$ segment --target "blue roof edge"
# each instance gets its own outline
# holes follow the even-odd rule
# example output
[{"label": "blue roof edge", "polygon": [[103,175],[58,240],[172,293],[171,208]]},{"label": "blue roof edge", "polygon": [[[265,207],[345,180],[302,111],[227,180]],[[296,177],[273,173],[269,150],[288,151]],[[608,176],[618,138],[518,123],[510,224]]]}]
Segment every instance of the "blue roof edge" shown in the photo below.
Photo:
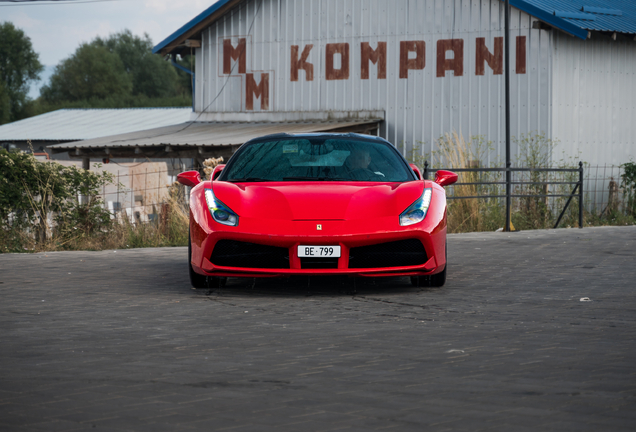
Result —
[{"label": "blue roof edge", "polygon": [[219,0],[213,4],[198,15],[169,36],[153,48],[152,53],[155,54],[179,37],[191,29],[212,14],[232,0]]},{"label": "blue roof edge", "polygon": [[[561,18],[556,16],[552,13],[531,4],[530,4],[523,0],[509,0],[510,5],[531,15],[563,31],[581,39],[586,40],[588,36],[588,30],[584,29]],[[499,0],[503,2],[505,0]]]},{"label": "blue roof edge", "polygon": [[[530,4],[523,0],[509,0],[510,5],[531,15],[555,27],[584,40],[587,39],[588,31],[554,15],[554,14]],[[176,39],[200,23],[209,16],[231,1],[233,0],[219,0],[206,9],[154,47],[151,53],[156,54]]]}]

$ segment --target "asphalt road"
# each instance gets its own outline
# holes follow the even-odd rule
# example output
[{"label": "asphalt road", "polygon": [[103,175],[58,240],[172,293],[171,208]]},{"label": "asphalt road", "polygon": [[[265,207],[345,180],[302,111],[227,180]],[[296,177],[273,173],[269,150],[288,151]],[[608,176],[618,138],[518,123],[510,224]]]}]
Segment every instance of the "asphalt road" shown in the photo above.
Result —
[{"label": "asphalt road", "polygon": [[398,431],[636,431],[636,226],[505,233],[480,233],[449,236],[449,277],[444,288],[412,288],[407,278],[350,280],[344,279],[232,280],[222,290],[191,290],[187,278],[185,248],[0,255],[0,431],[222,431],[362,431],[392,429]]}]

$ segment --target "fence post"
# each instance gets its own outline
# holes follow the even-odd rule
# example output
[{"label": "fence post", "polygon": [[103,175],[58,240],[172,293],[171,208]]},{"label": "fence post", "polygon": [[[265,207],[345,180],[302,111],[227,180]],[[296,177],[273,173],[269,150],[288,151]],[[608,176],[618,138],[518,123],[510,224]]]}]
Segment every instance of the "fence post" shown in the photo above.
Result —
[{"label": "fence post", "polygon": [[579,165],[579,228],[582,229],[583,227],[583,183],[584,177],[583,168],[583,164],[580,160]]},{"label": "fence post", "polygon": [[428,180],[428,161],[425,161],[424,164],[423,178],[424,180]]}]

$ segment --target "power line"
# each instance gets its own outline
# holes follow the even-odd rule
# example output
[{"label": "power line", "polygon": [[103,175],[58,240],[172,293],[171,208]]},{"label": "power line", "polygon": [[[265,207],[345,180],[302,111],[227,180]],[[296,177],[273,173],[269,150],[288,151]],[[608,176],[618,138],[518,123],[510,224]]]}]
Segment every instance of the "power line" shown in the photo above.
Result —
[{"label": "power line", "polygon": [[91,3],[108,2],[121,1],[119,0],[0,0],[0,7],[23,6],[34,6],[55,5],[72,4]]}]

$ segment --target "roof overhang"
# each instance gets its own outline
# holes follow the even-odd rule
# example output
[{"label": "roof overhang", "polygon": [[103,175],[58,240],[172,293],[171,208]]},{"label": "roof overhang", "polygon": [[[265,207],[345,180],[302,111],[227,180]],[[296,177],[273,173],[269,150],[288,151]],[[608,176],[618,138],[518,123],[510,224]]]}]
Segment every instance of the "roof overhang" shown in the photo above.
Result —
[{"label": "roof overhang", "polygon": [[[585,24],[586,17],[592,17],[592,13],[601,13],[606,14],[611,13],[612,9],[588,8],[581,13],[581,8],[577,6],[577,10],[571,10],[569,16],[553,9],[554,5],[550,3],[524,0],[509,0],[510,5],[533,16],[545,23],[566,33],[581,39],[588,39],[589,30]],[[200,40],[202,31],[219,19],[233,8],[243,2],[247,2],[252,0],[219,0],[154,47],[153,52],[163,55],[176,54],[189,47],[187,40]],[[571,14],[578,11],[579,20]],[[633,18],[622,17],[633,24]],[[572,8],[570,4],[566,2],[563,7]],[[609,31],[619,31],[616,29],[605,29]],[[628,35],[634,32],[627,31]]]},{"label": "roof overhang", "polygon": [[179,54],[183,49],[187,48],[186,41],[192,39],[201,40],[201,32],[234,7],[245,0],[219,0],[206,9],[154,47],[152,52],[155,54],[159,53],[163,56],[170,54]]},{"label": "roof overhang", "polygon": [[510,5],[520,10],[525,12],[534,17],[566,33],[584,40],[588,38],[588,31],[576,25],[571,23],[560,17],[546,10],[533,5],[526,1],[522,0],[509,0]]},{"label": "roof overhang", "polygon": [[333,113],[324,114],[329,118],[321,119],[290,121],[193,121],[175,125],[88,140],[48,146],[53,153],[68,153],[71,158],[203,158],[223,156],[228,157],[240,146],[251,139],[266,135],[277,133],[345,132],[375,134],[384,118],[384,112],[379,112],[382,116],[339,117]]}]

